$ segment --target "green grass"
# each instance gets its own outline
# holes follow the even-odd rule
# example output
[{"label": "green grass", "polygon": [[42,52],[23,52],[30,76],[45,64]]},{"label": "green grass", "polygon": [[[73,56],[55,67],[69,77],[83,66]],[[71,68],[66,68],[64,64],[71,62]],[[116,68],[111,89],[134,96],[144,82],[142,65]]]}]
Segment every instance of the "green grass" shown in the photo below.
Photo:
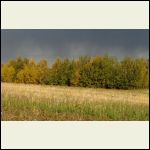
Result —
[{"label": "green grass", "polygon": [[149,120],[149,106],[145,104],[136,104],[127,102],[115,101],[110,102],[110,101],[95,102],[89,101],[81,101],[83,102],[75,101],[71,101],[67,100],[63,101],[56,101],[52,99],[47,100],[43,99],[37,100],[32,101],[32,100],[26,97],[17,97],[9,95],[6,95],[2,94],[1,97],[1,120],[6,121],[12,120],[18,121],[16,120],[22,121],[20,120],[26,121],[30,120],[47,121],[45,120],[51,121],[49,120],[55,121],[62,120],[67,121],[72,120],[76,121],[80,120],[87,121],[89,120],[96,121],[100,120],[105,121],[127,121],[129,120],[134,121],[134,120],[138,121],[143,120],[141,121]]}]

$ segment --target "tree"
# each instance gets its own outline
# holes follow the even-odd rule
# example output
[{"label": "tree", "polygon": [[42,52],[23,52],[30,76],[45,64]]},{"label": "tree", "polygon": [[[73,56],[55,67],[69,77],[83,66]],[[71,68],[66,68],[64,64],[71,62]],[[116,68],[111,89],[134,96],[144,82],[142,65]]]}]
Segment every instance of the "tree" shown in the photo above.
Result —
[{"label": "tree", "polygon": [[142,58],[140,59],[136,59],[135,62],[134,79],[135,77],[135,87],[138,88],[147,88],[149,85],[149,81],[148,83],[149,78],[148,73],[148,64],[146,60]]},{"label": "tree", "polygon": [[49,68],[48,63],[45,59],[41,60],[37,63],[34,59],[30,59],[18,57],[16,60],[11,60],[5,64],[1,64],[1,81],[6,82],[16,82],[23,83],[42,84],[59,85],[76,86],[91,87],[102,88],[117,88],[122,89],[145,88],[149,88],[149,59],[139,58],[134,59],[130,57],[127,57],[120,61],[115,58],[114,58],[107,55],[103,56],[98,56],[94,57],[84,56],[78,58],[80,59],[72,60],[66,59],[62,60],[59,58],[57,58],[53,65]]},{"label": "tree", "polygon": [[53,65],[52,66],[50,70],[49,79],[49,84],[58,85],[60,84],[61,72],[60,72],[62,64],[62,62],[60,58],[57,58]]},{"label": "tree", "polygon": [[49,70],[47,60],[43,59],[44,60],[39,60],[41,61],[37,64],[38,76],[38,83],[41,84],[48,84],[48,80],[50,80],[48,78],[49,74]]},{"label": "tree", "polygon": [[72,63],[72,76],[71,81],[70,81],[72,86],[79,86],[81,77],[80,72],[80,65],[78,60],[76,61],[73,60]]},{"label": "tree", "polygon": [[25,65],[29,64],[29,59],[20,57],[17,57],[16,60],[11,60],[8,62],[8,66],[11,67],[13,67],[15,71],[14,80],[15,82],[16,80],[16,78],[19,71],[23,70]]},{"label": "tree", "polygon": [[22,83],[37,84],[38,84],[38,79],[39,81],[38,76],[38,71],[36,67],[34,66],[26,65],[22,70],[18,72],[16,79],[16,82]]},{"label": "tree", "polygon": [[10,67],[7,65],[3,65],[1,69],[1,80],[5,82],[13,82],[14,80],[15,73],[15,69],[11,66]]}]

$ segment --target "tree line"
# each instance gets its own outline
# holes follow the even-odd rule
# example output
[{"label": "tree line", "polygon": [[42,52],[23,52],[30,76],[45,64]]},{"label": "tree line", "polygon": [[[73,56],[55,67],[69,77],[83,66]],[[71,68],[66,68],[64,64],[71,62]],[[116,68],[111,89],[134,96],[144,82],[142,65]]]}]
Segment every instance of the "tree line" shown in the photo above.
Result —
[{"label": "tree line", "polygon": [[36,84],[57,85],[61,85],[74,86],[85,87],[108,88],[126,89],[149,88],[149,60],[144,58],[136,58],[126,57],[120,61],[116,58],[108,56],[97,56],[95,57],[83,56],[76,59],[63,59],[57,58],[53,64],[49,67],[47,60],[43,59],[37,62],[33,59],[19,57],[13,60],[11,60],[4,64],[1,64],[1,82],[10,82],[30,84]]}]

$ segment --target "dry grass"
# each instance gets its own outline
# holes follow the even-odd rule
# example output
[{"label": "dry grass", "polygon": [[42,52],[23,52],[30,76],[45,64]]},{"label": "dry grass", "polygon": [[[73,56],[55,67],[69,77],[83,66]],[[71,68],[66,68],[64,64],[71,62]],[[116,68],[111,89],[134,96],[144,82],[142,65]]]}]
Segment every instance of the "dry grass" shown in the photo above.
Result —
[{"label": "dry grass", "polygon": [[[8,83],[1,83],[1,91],[2,105],[3,115],[2,116],[3,120],[148,120],[149,93],[148,89],[146,90],[126,90],[104,89],[95,89],[89,88],[69,87],[55,86],[37,85],[31,85]],[[37,114],[33,117],[32,114]]]},{"label": "dry grass", "polygon": [[126,90],[106,89],[99,89],[87,88],[73,87],[55,86],[35,85],[23,84],[5,83],[1,83],[1,93],[14,96],[21,97],[23,96],[29,98],[36,100],[37,99],[47,99],[52,98],[60,101],[66,99],[72,101],[70,100],[89,101],[110,101],[108,100],[115,101],[122,101],[120,102],[126,101],[134,103],[141,103],[148,104],[149,102],[149,93],[148,89],[146,90]]}]

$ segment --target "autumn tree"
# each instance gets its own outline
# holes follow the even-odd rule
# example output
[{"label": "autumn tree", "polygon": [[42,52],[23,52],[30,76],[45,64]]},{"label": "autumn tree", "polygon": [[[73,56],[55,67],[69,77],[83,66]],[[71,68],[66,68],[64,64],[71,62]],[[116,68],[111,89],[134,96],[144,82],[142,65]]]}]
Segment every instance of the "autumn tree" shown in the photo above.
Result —
[{"label": "autumn tree", "polygon": [[66,59],[62,60],[59,58],[56,59],[54,63],[51,67],[48,66],[48,62],[45,59],[41,60],[37,63],[34,59],[30,59],[18,57],[16,60],[11,60],[5,64],[1,64],[1,81],[6,82],[12,82],[38,84],[60,85],[75,86],[89,87],[104,88],[117,88],[122,89],[145,88],[149,88],[149,59],[139,58],[133,59],[135,58],[127,57],[123,59],[124,60],[119,61],[115,58],[106,55],[104,56],[99,56],[93,57],[85,56],[79,57],[79,59],[74,60]]},{"label": "autumn tree", "polygon": [[9,66],[6,64],[4,65],[2,65],[1,72],[1,80],[5,82],[14,82],[15,73],[15,69],[11,66]]},{"label": "autumn tree", "polygon": [[80,82],[81,75],[80,74],[80,65],[79,60],[75,60],[77,61],[73,60],[72,63],[72,76],[71,81],[70,81],[72,86],[79,86]]},{"label": "autumn tree", "polygon": [[17,74],[16,78],[16,82],[23,83],[37,84],[38,82],[38,70],[36,64],[36,63],[33,59],[31,60],[30,60],[28,64],[25,64],[23,69],[20,70]]}]

